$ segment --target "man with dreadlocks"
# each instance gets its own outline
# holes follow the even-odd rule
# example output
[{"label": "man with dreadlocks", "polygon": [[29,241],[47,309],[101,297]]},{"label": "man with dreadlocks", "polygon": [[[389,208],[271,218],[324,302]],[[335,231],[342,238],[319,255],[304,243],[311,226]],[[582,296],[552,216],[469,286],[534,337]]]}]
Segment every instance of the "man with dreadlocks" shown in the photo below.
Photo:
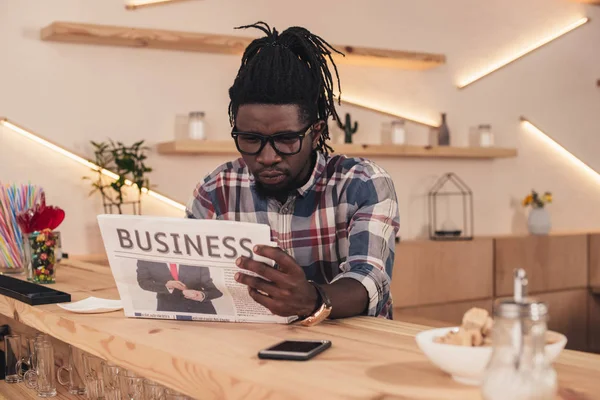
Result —
[{"label": "man with dreadlocks", "polygon": [[304,325],[312,325],[325,319],[364,315],[392,318],[392,303],[389,291],[394,259],[395,236],[399,228],[397,200],[392,180],[384,170],[370,161],[328,154],[334,150],[327,144],[329,135],[327,122],[330,116],[339,122],[335,106],[334,83],[327,61],[333,65],[340,90],[339,80],[332,53],[337,51],[321,38],[300,27],[291,27],[280,33],[262,22],[239,28],[257,28],[266,35],[253,41],[245,50],[239,71],[230,90],[229,116],[233,129],[231,134],[242,157],[217,168],[198,185],[186,210],[188,218],[233,220],[268,224],[278,247],[258,246],[253,251],[276,262],[276,268],[243,256],[236,261],[239,268],[257,273],[260,277],[237,272],[235,280],[248,286],[251,297],[278,316],[299,316]]}]

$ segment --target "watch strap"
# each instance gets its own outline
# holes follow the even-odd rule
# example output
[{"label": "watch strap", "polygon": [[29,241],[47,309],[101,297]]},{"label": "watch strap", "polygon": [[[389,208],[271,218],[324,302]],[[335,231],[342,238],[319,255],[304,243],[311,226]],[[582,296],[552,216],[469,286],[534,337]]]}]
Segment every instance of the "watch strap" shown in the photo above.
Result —
[{"label": "watch strap", "polygon": [[319,284],[311,280],[308,280],[309,283],[315,287],[319,296],[321,303],[325,305],[326,306],[324,307],[331,308],[331,304],[330,300],[325,291]]}]

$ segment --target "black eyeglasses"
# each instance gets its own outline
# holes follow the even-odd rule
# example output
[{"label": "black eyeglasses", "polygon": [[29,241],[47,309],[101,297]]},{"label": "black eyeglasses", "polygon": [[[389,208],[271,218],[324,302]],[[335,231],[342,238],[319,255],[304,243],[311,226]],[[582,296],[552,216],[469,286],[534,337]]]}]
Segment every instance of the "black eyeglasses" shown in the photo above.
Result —
[{"label": "black eyeglasses", "polygon": [[231,135],[234,139],[239,152],[248,155],[256,155],[260,153],[268,142],[279,155],[293,155],[299,153],[302,148],[302,143],[305,136],[312,131],[312,124],[300,131],[288,131],[275,134],[268,136],[250,132],[245,132],[237,131],[236,126],[232,131]]}]

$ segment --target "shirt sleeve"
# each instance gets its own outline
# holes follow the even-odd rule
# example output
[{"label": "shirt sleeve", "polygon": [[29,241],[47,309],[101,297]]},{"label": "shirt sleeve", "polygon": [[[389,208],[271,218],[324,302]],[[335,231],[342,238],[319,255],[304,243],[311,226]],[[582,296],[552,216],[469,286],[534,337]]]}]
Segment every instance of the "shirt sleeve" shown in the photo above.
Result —
[{"label": "shirt sleeve", "polygon": [[383,170],[379,170],[365,179],[354,179],[347,188],[347,203],[356,205],[356,210],[350,218],[348,239],[349,243],[348,257],[340,266],[342,273],[336,276],[333,281],[345,278],[350,278],[359,281],[367,290],[369,299],[367,315],[372,316],[387,316],[391,311],[390,285],[395,253],[395,240],[399,227],[399,218],[398,203],[392,179]]},{"label": "shirt sleeve", "polygon": [[187,204],[185,213],[187,218],[196,219],[217,219],[215,204],[210,193],[205,189],[205,183],[200,183],[195,189]]}]

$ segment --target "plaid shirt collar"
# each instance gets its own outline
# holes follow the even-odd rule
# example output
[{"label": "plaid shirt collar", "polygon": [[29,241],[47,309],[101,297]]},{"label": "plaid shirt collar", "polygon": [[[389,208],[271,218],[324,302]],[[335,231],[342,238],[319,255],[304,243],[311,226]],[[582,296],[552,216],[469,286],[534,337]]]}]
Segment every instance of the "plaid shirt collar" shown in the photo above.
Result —
[{"label": "plaid shirt collar", "polygon": [[[317,157],[314,168],[308,181],[302,186],[296,190],[299,197],[303,197],[314,187],[321,177],[327,166],[327,161],[324,155],[320,151],[316,151],[316,157]],[[252,187],[255,185],[255,179],[253,174],[249,172],[249,181]]]}]

